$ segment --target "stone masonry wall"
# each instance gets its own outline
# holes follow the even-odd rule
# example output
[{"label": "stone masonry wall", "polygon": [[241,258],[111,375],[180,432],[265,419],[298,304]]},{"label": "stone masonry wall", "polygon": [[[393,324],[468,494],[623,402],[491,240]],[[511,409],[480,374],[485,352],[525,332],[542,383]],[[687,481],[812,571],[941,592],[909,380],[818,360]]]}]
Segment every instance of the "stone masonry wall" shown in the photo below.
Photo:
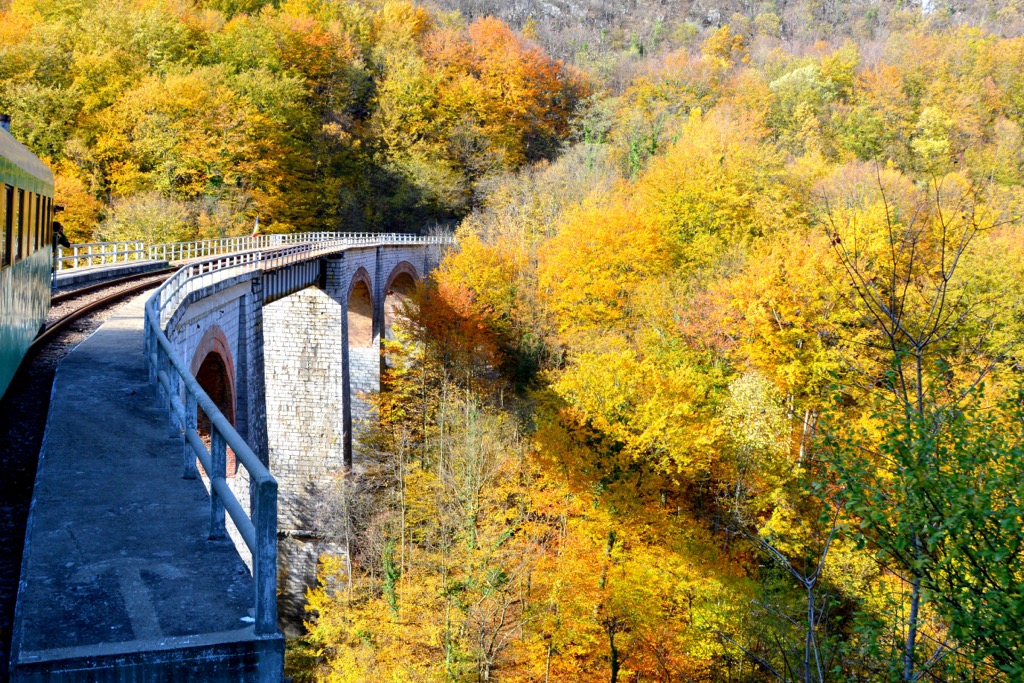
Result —
[{"label": "stone masonry wall", "polygon": [[343,467],[341,410],[341,324],[342,306],[319,288],[308,288],[264,307],[264,353],[268,438],[271,470],[278,482],[279,512],[278,525],[281,530],[310,530],[315,520],[315,498],[322,483]]},{"label": "stone masonry wall", "polygon": [[375,335],[374,340],[375,344],[374,348],[349,348],[349,356],[351,403],[351,411],[353,427],[353,433],[357,439],[360,431],[360,424],[373,417],[373,412],[369,403],[361,395],[379,391],[380,385],[380,364],[379,335]]},{"label": "stone masonry wall", "polygon": [[264,354],[269,458],[271,471],[278,482],[278,527],[279,531],[278,560],[279,612],[289,631],[302,623],[305,588],[314,582],[317,558],[323,549],[316,532],[321,507],[332,494],[333,483],[344,467],[341,401],[342,354],[341,349],[341,305],[319,288],[308,288],[264,307]]}]

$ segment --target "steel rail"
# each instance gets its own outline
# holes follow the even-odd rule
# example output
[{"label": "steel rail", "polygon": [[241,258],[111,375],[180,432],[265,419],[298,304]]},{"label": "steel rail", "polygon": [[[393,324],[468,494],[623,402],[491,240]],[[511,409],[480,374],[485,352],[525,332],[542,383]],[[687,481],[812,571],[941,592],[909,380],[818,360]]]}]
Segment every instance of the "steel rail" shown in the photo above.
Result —
[{"label": "steel rail", "polygon": [[167,267],[169,268],[150,271],[143,273],[130,275],[59,293],[52,296],[50,302],[51,306],[97,291],[113,286],[129,282],[140,279],[144,277],[155,276],[164,274],[171,275],[178,269],[174,267]]},{"label": "steel rail", "polygon": [[[168,274],[159,281],[147,281],[89,303],[63,316],[46,327],[33,341],[29,347],[28,354],[36,353],[53,340],[55,336],[64,330],[72,323],[91,313],[109,306],[133,294],[157,287],[170,278],[172,274]],[[123,278],[103,284],[107,287],[114,286],[115,282],[120,285],[127,279]],[[129,277],[127,280],[141,279],[143,275]],[[145,273],[146,277],[153,277],[155,273]],[[95,287],[92,292],[103,288]]]}]

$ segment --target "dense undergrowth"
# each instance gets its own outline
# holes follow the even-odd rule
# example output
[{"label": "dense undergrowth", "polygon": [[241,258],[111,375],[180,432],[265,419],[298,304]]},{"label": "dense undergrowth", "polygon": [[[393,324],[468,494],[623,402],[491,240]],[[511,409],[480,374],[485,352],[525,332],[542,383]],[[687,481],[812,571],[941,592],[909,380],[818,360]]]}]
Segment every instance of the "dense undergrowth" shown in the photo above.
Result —
[{"label": "dense undergrowth", "polygon": [[907,30],[867,54],[854,42],[755,52],[745,36],[724,27],[709,34],[698,50],[676,51],[651,62],[619,95],[596,96],[579,118],[580,140],[557,159],[487,183],[483,203],[458,228],[459,246],[407,310],[410,322],[390,350],[389,389],[377,398],[381,420],[363,447],[363,467],[339,480],[339,540],[352,551],[352,565],[326,557],[318,589],[310,594],[310,635],[291,652],[294,671],[319,680],[802,680],[1018,680],[1021,675],[1021,416],[1018,350],[1024,253],[1020,242],[1022,42],[969,27]]}]

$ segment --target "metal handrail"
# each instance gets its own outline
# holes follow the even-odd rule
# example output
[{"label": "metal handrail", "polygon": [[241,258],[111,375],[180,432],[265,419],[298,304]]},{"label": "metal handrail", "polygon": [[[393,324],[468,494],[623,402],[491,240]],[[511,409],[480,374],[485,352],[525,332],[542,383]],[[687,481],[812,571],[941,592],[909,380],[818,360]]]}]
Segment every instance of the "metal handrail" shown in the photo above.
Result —
[{"label": "metal handrail", "polygon": [[280,246],[310,241],[320,241],[337,238],[340,233],[326,232],[310,233],[274,234],[230,237],[186,242],[163,243],[148,246],[148,255],[151,260],[165,260],[171,262],[178,262],[242,251]]},{"label": "metal handrail", "polygon": [[[255,631],[259,634],[272,634],[277,632],[276,578],[277,510],[277,482],[201,387],[175,352],[171,343],[155,318],[151,317],[147,302],[146,323],[147,339],[151,334],[156,343],[150,342],[151,351],[148,357],[151,381],[155,378],[158,383],[161,400],[166,404],[172,433],[184,435],[184,478],[195,479],[198,475],[194,460],[199,459],[210,480],[211,520],[210,539],[217,539],[226,537],[225,515],[227,511],[252,555],[255,592]],[[244,466],[254,483],[254,509],[250,519],[227,484],[226,446],[231,447],[238,462]],[[197,407],[201,407],[211,424],[211,449],[207,449],[197,431]],[[181,381],[185,394],[185,406],[181,405],[175,384]]]},{"label": "metal handrail", "polygon": [[[184,477],[195,478],[198,474],[194,461],[198,458],[210,480],[211,512],[211,538],[223,538],[225,534],[225,511],[230,516],[252,555],[256,606],[255,629],[259,634],[275,633],[277,628],[276,584],[277,481],[208,396],[176,353],[164,329],[190,294],[231,277],[257,270],[270,270],[312,259],[350,247],[378,245],[427,244],[450,244],[453,238],[447,236],[420,237],[406,234],[340,233],[305,233],[301,243],[225,255],[183,266],[147,300],[145,308],[145,341],[150,381],[158,385],[161,401],[166,404],[172,434],[184,436]],[[248,516],[226,482],[226,449],[229,445],[254,482],[253,516]],[[209,451],[197,432],[197,407],[202,409],[211,421],[211,446]],[[184,401],[177,386],[179,380],[184,392]]]},{"label": "metal handrail", "polygon": [[171,262],[178,262],[206,258],[222,254],[308,242],[335,239],[342,233],[330,232],[272,234],[230,237],[182,242],[162,243],[147,245],[142,240],[72,244],[69,248],[58,246],[55,262],[58,270],[134,260],[161,260]]}]

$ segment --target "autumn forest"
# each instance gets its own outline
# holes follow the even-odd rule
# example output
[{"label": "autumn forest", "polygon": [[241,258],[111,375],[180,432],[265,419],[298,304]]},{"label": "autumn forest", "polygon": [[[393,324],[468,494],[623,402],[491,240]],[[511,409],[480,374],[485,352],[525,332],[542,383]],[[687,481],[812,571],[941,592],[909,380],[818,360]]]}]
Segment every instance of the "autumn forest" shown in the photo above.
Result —
[{"label": "autumn forest", "polygon": [[630,13],[587,1],[562,11],[555,4],[354,0],[9,0],[0,6],[0,109],[13,115],[12,131],[54,168],[63,221],[73,241],[140,239],[155,242],[248,233],[257,214],[267,230],[454,231],[458,243],[407,304],[399,331],[386,345],[387,371],[351,472],[338,472],[336,493],[320,510],[332,532],[302,634],[288,643],[287,674],[299,682],[539,681],[1024,681],[1024,233],[1024,8],[1017,3],[777,1],[639,4]]}]

